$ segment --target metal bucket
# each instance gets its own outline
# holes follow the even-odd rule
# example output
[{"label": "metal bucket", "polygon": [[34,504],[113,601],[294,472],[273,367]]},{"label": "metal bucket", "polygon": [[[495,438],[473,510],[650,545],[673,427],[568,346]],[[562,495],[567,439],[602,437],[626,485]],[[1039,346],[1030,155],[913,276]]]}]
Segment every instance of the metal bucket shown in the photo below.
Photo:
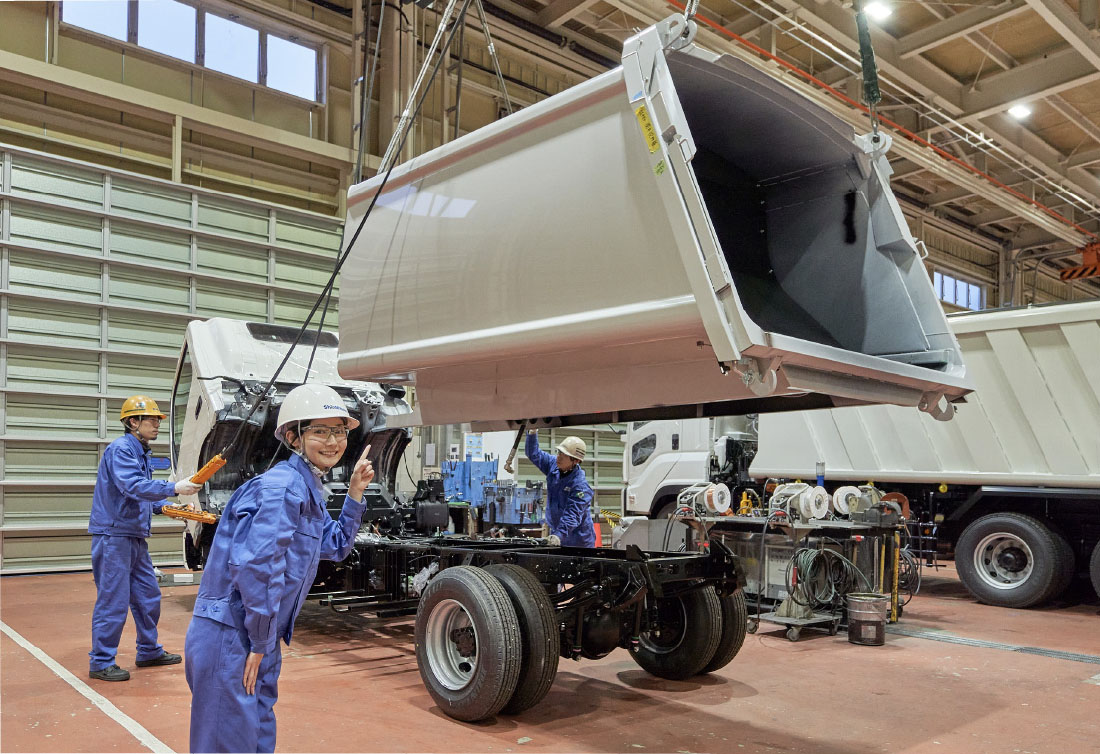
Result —
[{"label": "metal bucket", "polygon": [[890,598],[886,595],[877,593],[851,593],[847,595],[848,619],[848,638],[850,643],[875,646],[885,644],[885,626]]}]

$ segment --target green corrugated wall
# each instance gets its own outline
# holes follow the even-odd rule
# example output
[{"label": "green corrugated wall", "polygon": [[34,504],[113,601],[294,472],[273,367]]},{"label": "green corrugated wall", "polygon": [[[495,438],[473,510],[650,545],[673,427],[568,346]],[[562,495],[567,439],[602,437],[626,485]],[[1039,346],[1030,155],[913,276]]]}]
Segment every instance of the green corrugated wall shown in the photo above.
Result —
[{"label": "green corrugated wall", "polygon": [[[0,439],[0,568],[4,573],[85,568],[90,564],[90,537],[85,533],[97,465],[103,448],[121,433],[117,417],[122,400],[135,392],[148,393],[166,408],[185,325],[192,319],[219,315],[285,324],[299,324],[330,271],[341,236],[343,220],[149,178],[0,144]],[[157,563],[180,562],[180,524],[156,516],[150,546]],[[165,442],[154,447],[154,455],[168,455]],[[337,325],[332,311],[325,326]]]}]

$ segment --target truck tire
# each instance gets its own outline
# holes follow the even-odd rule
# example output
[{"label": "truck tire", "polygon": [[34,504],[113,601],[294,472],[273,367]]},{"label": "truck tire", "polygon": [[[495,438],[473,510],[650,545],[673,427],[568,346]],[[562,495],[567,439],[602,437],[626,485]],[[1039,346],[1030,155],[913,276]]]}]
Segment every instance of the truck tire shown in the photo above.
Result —
[{"label": "truck tire", "polygon": [[1098,597],[1100,597],[1100,541],[1094,548],[1090,560],[1089,572],[1092,585]]},{"label": "truck tire", "polygon": [[[1044,523],[1032,517],[1016,513],[996,513],[981,517],[965,528],[956,545],[956,567],[961,581],[974,597],[987,604],[1006,607],[1027,608],[1050,598],[1059,587],[1064,588],[1065,556],[1068,544]],[[1072,576],[1072,558],[1069,567]]]},{"label": "truck tire", "polygon": [[678,506],[675,498],[673,498],[668,502],[659,503],[656,507],[657,513],[652,517],[656,519],[664,519],[671,518]]},{"label": "truck tire", "polygon": [[515,691],[522,657],[521,639],[515,610],[507,593],[500,582],[482,569],[469,566],[455,566],[441,571],[426,587],[418,605],[415,627],[415,649],[420,674],[429,693],[445,714],[460,721],[473,722],[493,716],[503,708]]},{"label": "truck tire", "polygon": [[1076,563],[1074,551],[1068,540],[1060,531],[1052,529],[1052,534],[1059,552],[1056,562],[1060,569],[1057,577],[1044,601],[1054,600],[1061,596],[1072,582],[1076,572]]},{"label": "truck tire", "polygon": [[544,587],[532,573],[522,567],[511,564],[493,564],[484,569],[500,582],[510,599],[517,616],[520,633],[522,654],[518,679],[515,690],[501,711],[505,714],[517,714],[533,707],[545,697],[552,685],[558,668],[560,652],[560,634],[554,609]]},{"label": "truck tire", "polygon": [[748,614],[744,592],[739,588],[731,594],[718,594],[721,611],[721,630],[718,645],[713,657],[699,673],[709,673],[723,668],[733,660],[743,645],[747,630]]},{"label": "truck tire", "polygon": [[712,585],[679,596],[660,598],[656,604],[660,625],[653,630],[643,632],[639,639],[638,648],[632,655],[637,664],[652,675],[672,680],[682,680],[700,673],[713,658],[718,647],[722,628],[722,613],[720,603]]}]

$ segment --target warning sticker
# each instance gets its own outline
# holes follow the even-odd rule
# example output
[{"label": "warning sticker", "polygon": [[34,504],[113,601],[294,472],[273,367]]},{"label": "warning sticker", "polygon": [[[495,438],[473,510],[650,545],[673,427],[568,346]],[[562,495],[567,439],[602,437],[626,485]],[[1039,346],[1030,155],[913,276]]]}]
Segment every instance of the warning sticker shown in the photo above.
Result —
[{"label": "warning sticker", "polygon": [[658,135],[655,127],[644,104],[635,109],[635,115],[641,127],[645,139],[650,152],[653,153],[658,151],[660,147]]}]

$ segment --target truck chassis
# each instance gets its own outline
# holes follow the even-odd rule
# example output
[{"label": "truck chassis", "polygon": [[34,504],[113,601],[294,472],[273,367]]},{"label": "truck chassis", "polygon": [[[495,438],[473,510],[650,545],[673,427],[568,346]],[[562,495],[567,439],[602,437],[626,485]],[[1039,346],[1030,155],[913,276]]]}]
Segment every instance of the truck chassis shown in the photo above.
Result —
[{"label": "truck chassis", "polygon": [[[646,553],[635,547],[619,550],[550,547],[528,538],[486,540],[452,536],[360,535],[350,558],[320,575],[311,597],[339,611],[364,610],[382,617],[415,614],[416,655],[421,676],[431,696],[447,715],[463,721],[477,721],[501,712],[517,713],[536,705],[550,689],[560,659],[599,659],[619,647],[627,649],[642,668],[662,678],[681,679],[723,668],[739,651],[746,633],[747,608],[741,587],[745,578],[735,555],[718,542],[706,553]],[[339,571],[346,578],[343,590],[325,590]]]}]

